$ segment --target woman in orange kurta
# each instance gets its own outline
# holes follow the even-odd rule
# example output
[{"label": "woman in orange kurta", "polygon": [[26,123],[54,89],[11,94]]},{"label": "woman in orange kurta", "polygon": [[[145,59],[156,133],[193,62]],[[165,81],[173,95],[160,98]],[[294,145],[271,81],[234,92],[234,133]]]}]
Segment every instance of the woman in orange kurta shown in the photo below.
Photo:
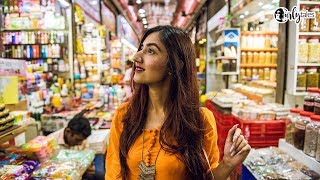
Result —
[{"label": "woman in orange kurta", "polygon": [[199,103],[198,87],[196,75],[195,54],[192,42],[186,33],[179,29],[169,26],[159,26],[146,31],[142,39],[138,51],[134,57],[134,63],[132,78],[132,85],[135,89],[132,98],[126,103],[119,106],[112,121],[109,143],[106,160],[106,179],[205,179],[215,177],[215,179],[226,179],[237,165],[244,161],[250,150],[250,146],[241,134],[241,130],[235,126],[229,131],[225,146],[223,160],[218,164],[219,154],[217,143],[218,137],[214,118],[212,113],[207,108],[200,108]]}]

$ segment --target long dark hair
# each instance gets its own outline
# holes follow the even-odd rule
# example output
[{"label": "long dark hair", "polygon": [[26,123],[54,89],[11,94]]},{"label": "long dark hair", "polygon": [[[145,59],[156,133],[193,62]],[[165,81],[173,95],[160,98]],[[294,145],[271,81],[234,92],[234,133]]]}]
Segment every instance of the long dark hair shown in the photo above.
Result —
[{"label": "long dark hair", "polygon": [[[207,169],[206,162],[202,151],[204,135],[204,124],[199,107],[199,97],[198,84],[196,75],[195,52],[193,45],[187,34],[180,29],[170,26],[157,26],[146,31],[142,38],[140,45],[151,33],[159,32],[159,38],[166,48],[168,55],[168,62],[167,66],[172,78],[168,95],[165,104],[165,121],[160,132],[160,142],[162,149],[169,153],[177,155],[184,163],[188,169],[192,179],[204,179],[204,173]],[[133,96],[129,102],[128,109],[123,118],[123,130],[120,139],[120,151],[119,155],[121,167],[121,177],[126,180],[129,170],[126,159],[130,148],[141,133],[146,122],[148,99],[148,86],[144,84],[134,84],[135,89]],[[173,136],[176,143],[170,141]]]}]

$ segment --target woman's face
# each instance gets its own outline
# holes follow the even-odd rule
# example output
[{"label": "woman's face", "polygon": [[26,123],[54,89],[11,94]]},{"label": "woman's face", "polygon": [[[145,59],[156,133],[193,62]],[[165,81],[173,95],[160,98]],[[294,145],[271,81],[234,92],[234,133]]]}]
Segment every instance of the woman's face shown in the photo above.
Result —
[{"label": "woman's face", "polygon": [[136,53],[134,57],[135,63],[135,67],[134,72],[135,70],[134,78],[133,78],[136,83],[143,84],[151,84],[160,82],[164,80],[168,75],[167,66],[168,56],[167,51],[164,45],[160,40],[158,36],[159,32],[155,32],[155,33],[150,34],[144,41],[141,45],[138,52]]}]

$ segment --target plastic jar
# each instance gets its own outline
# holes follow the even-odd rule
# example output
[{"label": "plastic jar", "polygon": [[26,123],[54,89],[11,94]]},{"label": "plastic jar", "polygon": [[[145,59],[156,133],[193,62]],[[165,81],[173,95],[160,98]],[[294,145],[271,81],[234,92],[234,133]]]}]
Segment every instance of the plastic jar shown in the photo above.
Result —
[{"label": "plastic jar", "polygon": [[252,52],[248,52],[247,55],[247,64],[253,64],[253,56]]},{"label": "plastic jar", "polygon": [[289,121],[286,126],[286,131],[285,138],[286,142],[293,145],[293,137],[294,133],[295,123],[297,120],[299,116],[299,113],[304,110],[296,108],[291,108],[293,109],[290,109],[290,114],[288,116]]},{"label": "plastic jar", "polygon": [[259,64],[265,64],[266,60],[266,56],[265,52],[260,52],[259,55]]},{"label": "plastic jar", "polygon": [[252,78],[252,72],[251,68],[247,68],[246,71],[246,77],[251,78]]},{"label": "plastic jar", "polygon": [[271,53],[270,52],[266,52],[265,64],[269,65],[270,63],[271,65],[272,60]]},{"label": "plastic jar", "polygon": [[240,79],[243,80],[245,78],[246,74],[246,70],[243,68],[241,68],[240,71]]},{"label": "plastic jar", "polygon": [[301,110],[300,115],[295,123],[295,125],[293,137],[293,143],[296,148],[300,150],[303,150],[305,137],[305,129],[307,124],[310,123],[310,116],[314,115],[314,113],[310,112],[302,111]]},{"label": "plastic jar", "polygon": [[304,150],[303,148],[304,153],[312,157],[314,157],[316,156],[317,144],[318,138],[318,134],[320,127],[320,116],[318,115],[314,115],[310,117],[311,120],[309,124],[306,125],[305,136]]},{"label": "plastic jar", "polygon": [[265,43],[264,48],[270,48],[271,46],[271,40],[270,35],[266,35],[265,39]]},{"label": "plastic jar", "polygon": [[314,37],[311,37],[308,41],[308,62],[313,63],[320,63],[320,45],[318,37],[312,36]]},{"label": "plastic jar", "polygon": [[253,55],[253,64],[259,64],[259,53],[258,52],[254,52]]},{"label": "plastic jar", "polygon": [[316,13],[316,17],[315,18],[311,18],[310,21],[310,31],[316,32],[320,32],[320,13],[319,6],[317,5],[315,6],[313,6],[310,10],[310,12],[314,12]]},{"label": "plastic jar", "polygon": [[277,53],[276,52],[272,52],[271,55],[271,60],[272,64],[277,64]]},{"label": "plastic jar", "polygon": [[314,100],[318,95],[319,97],[319,92],[317,88],[308,88],[308,95],[304,97],[304,103],[303,107],[304,111],[313,112],[314,112]]},{"label": "plastic jar", "polygon": [[317,71],[317,67],[311,67],[307,69],[307,88],[318,88],[319,86],[319,73]]},{"label": "plastic jar", "polygon": [[261,68],[258,70],[259,80],[263,80],[264,78],[264,70]]},{"label": "plastic jar", "polygon": [[269,68],[265,68],[264,71],[264,80],[270,80],[270,69]]},{"label": "plastic jar", "polygon": [[246,52],[242,52],[241,55],[241,64],[247,64],[247,53]]},{"label": "plastic jar", "polygon": [[276,69],[272,68],[270,72],[270,81],[271,81],[275,82],[276,80],[276,76],[277,72]]},{"label": "plastic jar", "polygon": [[[299,28],[300,32],[308,32],[309,30],[309,19],[307,18],[301,18],[300,25],[299,23]],[[304,6],[301,6],[300,12],[304,12],[304,13],[308,10],[307,6],[303,5]]]},{"label": "plastic jar", "polygon": [[309,47],[307,41],[307,37],[305,36],[300,36],[299,40],[298,49],[298,59],[299,63],[307,63],[308,61]]},{"label": "plastic jar", "polygon": [[307,77],[305,71],[305,67],[298,67],[297,72],[298,73],[297,76],[297,82],[296,91],[299,92],[305,92],[306,90]]},{"label": "plastic jar", "polygon": [[258,71],[257,68],[252,68],[252,75],[253,79],[257,79],[258,75]]}]

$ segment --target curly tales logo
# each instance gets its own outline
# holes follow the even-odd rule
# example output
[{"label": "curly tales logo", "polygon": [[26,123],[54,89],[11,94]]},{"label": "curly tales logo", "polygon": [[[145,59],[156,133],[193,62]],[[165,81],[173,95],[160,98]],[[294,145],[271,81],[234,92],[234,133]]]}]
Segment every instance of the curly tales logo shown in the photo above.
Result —
[{"label": "curly tales logo", "polygon": [[285,23],[288,21],[295,21],[296,24],[298,24],[301,22],[301,18],[311,19],[316,17],[316,13],[314,12],[310,12],[307,10],[303,11],[299,11],[295,5],[290,12],[287,8],[281,7],[275,10],[274,15],[274,19],[280,23]]}]

